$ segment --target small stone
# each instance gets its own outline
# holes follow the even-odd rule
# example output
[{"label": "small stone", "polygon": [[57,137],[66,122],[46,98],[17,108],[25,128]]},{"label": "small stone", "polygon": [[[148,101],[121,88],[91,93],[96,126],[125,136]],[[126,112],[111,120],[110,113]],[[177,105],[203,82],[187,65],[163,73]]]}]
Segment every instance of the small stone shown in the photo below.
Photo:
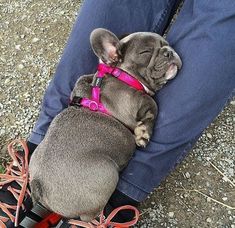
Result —
[{"label": "small stone", "polygon": [[235,228],[235,224],[234,226],[232,223],[231,228]]},{"label": "small stone", "polygon": [[207,202],[211,202],[211,198],[207,197],[206,201],[207,199]]},{"label": "small stone", "polygon": [[28,123],[25,127],[26,131],[29,131],[30,127],[30,125]]},{"label": "small stone", "polygon": [[229,180],[228,177],[224,176],[222,179],[226,182],[230,181]]},{"label": "small stone", "polygon": [[1,62],[6,63],[6,59],[2,57],[0,57],[0,61],[3,61]]},{"label": "small stone", "polygon": [[190,178],[190,173],[188,172],[185,173],[186,178]]},{"label": "small stone", "polygon": [[24,39],[25,38],[25,34],[21,34],[23,35],[20,35],[21,39]]},{"label": "small stone", "polygon": [[230,102],[231,105],[235,105],[235,100],[233,101]]},{"label": "small stone", "polygon": [[36,37],[32,39],[32,42],[35,43],[39,41],[39,38],[36,38]]},{"label": "small stone", "polygon": [[3,129],[0,130],[0,135],[3,135],[7,132]]},{"label": "small stone", "polygon": [[18,67],[18,69],[23,69],[24,67],[24,65],[23,64],[19,64]]},{"label": "small stone", "polygon": [[229,168],[228,171],[229,175],[232,176],[234,175],[234,169],[233,168]]},{"label": "small stone", "polygon": [[21,45],[16,45],[15,48],[17,50],[22,50],[20,49]]},{"label": "small stone", "polygon": [[206,221],[206,222],[211,223],[212,221],[212,219],[211,218],[207,218]]},{"label": "small stone", "polygon": [[212,139],[212,134],[211,133],[207,133],[206,136],[210,139]]},{"label": "small stone", "polygon": [[27,15],[24,14],[21,18],[23,21],[26,17],[27,19]]},{"label": "small stone", "polygon": [[8,77],[5,81],[5,84],[7,84],[11,81],[10,80]]},{"label": "small stone", "polygon": [[227,201],[229,199],[227,197],[223,197],[222,199],[223,201]]},{"label": "small stone", "polygon": [[174,212],[169,212],[168,215],[171,219],[172,218],[174,217]]}]

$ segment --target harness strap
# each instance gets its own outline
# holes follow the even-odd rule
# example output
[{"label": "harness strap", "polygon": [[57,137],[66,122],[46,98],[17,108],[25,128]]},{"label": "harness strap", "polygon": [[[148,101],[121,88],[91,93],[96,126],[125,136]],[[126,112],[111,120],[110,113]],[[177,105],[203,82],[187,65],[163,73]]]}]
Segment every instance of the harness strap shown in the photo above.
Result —
[{"label": "harness strap", "polygon": [[143,85],[135,78],[126,72],[116,67],[114,67],[104,64],[99,64],[98,67],[98,76],[99,78],[99,73],[100,71],[100,75],[108,73],[112,75],[118,79],[131,87],[141,91],[145,92],[145,89]]},{"label": "harness strap", "polygon": [[110,65],[103,64],[99,64],[98,67],[98,71],[95,77],[96,77],[93,83],[92,90],[91,99],[87,98],[75,97],[73,99],[70,103],[70,105],[80,107],[82,106],[88,108],[92,111],[99,111],[106,114],[109,114],[108,110],[105,107],[100,101],[100,92],[101,88],[102,80],[105,75],[105,74],[109,74],[133,88],[141,91],[145,92],[145,89],[143,85],[135,78],[124,71],[118,68],[109,66]]}]

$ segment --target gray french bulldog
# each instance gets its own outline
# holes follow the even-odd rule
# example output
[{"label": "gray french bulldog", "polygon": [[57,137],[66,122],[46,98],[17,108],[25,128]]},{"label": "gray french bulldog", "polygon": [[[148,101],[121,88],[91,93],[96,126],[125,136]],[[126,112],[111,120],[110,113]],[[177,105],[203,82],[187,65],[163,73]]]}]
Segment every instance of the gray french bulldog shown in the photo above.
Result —
[{"label": "gray french bulldog", "polygon": [[[30,172],[30,183],[33,201],[39,202],[49,209],[67,218],[75,218],[79,216],[84,221],[90,221],[100,213],[114,191],[119,179],[119,173],[127,164],[137,146],[145,147],[150,139],[158,109],[154,100],[151,96],[169,80],[173,78],[181,67],[182,63],[177,53],[171,48],[166,40],[157,34],[148,32],[138,32],[129,35],[120,40],[110,31],[98,28],[91,33],[90,40],[93,51],[104,64],[114,65],[128,73],[137,79],[144,85],[146,93],[137,90],[129,86],[110,75],[105,76],[101,90],[101,100],[111,115],[91,111],[86,108],[69,106],[54,118],[43,141],[38,145],[31,158],[29,166]],[[94,74],[79,78],[70,97],[90,97]]]}]

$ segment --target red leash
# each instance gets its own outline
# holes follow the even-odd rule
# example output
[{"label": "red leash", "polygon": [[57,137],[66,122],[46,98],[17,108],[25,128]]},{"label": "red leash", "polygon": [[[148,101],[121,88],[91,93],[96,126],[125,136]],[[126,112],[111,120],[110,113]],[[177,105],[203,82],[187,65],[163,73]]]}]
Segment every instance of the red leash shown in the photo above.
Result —
[{"label": "red leash", "polygon": [[[130,205],[126,205],[117,208],[112,211],[106,219],[105,218],[103,212],[101,213],[99,221],[95,220],[91,221],[93,222],[88,223],[76,220],[69,220],[69,224],[74,225],[75,225],[86,228],[107,228],[111,226],[111,227],[116,228],[127,228],[136,224],[139,218],[139,211],[134,207]],[[134,219],[128,222],[122,223],[113,222],[111,221],[120,210],[133,210],[135,213]]]},{"label": "red leash", "polygon": [[[17,228],[18,224],[18,220],[20,208],[24,209],[24,205],[23,201],[26,194],[30,195],[30,193],[28,187],[29,174],[28,173],[28,155],[29,153],[27,145],[25,141],[23,140],[17,139],[13,141],[8,145],[8,152],[12,159],[12,162],[7,166],[6,170],[7,170],[5,174],[0,174],[0,188],[6,184],[14,182],[17,182],[21,187],[21,189],[17,189],[13,187],[9,186],[8,191],[12,193],[17,202],[16,206],[9,205],[5,203],[0,202],[0,208],[7,216],[8,217],[2,216],[0,216],[0,226],[1,228],[5,228],[6,227],[5,222],[6,222],[10,219],[14,224]],[[20,145],[24,151],[24,155],[21,155],[14,147],[18,145],[19,146]],[[14,216],[13,210],[17,214]]]},{"label": "red leash", "polygon": [[[128,228],[136,224],[139,218],[139,211],[134,207],[130,205],[126,205],[117,208],[112,211],[106,219],[105,218],[103,212],[101,214],[99,220],[94,220],[90,222],[89,223],[73,219],[71,219],[67,222],[71,225],[71,228],[76,228],[77,226],[85,228],[107,228],[111,226],[111,227],[116,228]],[[135,213],[134,219],[128,222],[122,223],[113,222],[111,221],[120,210],[133,210]],[[59,222],[62,217],[56,213],[52,213],[46,218],[41,222],[34,226],[34,228],[49,228],[53,225],[55,225]]]}]

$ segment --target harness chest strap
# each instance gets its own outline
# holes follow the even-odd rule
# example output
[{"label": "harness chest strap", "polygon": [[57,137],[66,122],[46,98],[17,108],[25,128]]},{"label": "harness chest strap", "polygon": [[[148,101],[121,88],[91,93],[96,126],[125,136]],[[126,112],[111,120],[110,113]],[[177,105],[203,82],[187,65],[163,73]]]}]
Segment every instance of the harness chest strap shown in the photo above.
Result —
[{"label": "harness chest strap", "polygon": [[106,114],[109,114],[108,110],[105,107],[100,101],[100,89],[102,82],[102,80],[105,75],[105,74],[109,74],[115,77],[119,80],[123,82],[131,87],[141,91],[145,92],[145,89],[143,85],[135,78],[129,74],[122,70],[118,68],[109,66],[105,64],[99,64],[97,74],[93,84],[92,90],[92,94],[91,99],[87,98],[74,97],[72,101],[71,100],[70,105],[78,106],[82,106],[88,108],[92,111],[99,111]]}]

